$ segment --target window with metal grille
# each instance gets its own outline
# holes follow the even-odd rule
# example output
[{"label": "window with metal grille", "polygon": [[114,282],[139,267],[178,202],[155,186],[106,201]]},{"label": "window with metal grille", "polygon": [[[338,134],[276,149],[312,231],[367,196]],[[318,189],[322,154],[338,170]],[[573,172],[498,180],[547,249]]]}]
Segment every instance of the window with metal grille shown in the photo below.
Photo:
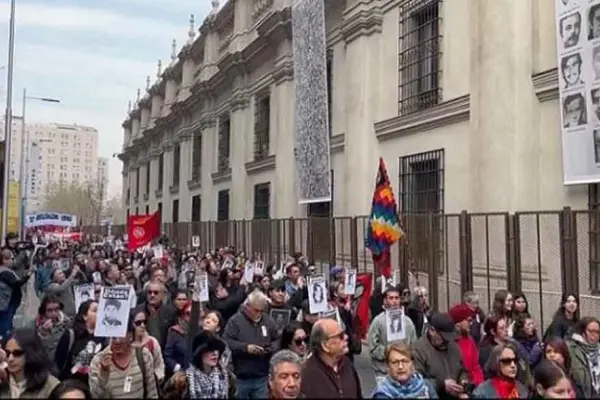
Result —
[{"label": "window with metal grille", "polygon": [[126,216],[128,222],[129,220],[130,215],[130,211],[128,208],[126,211]]},{"label": "window with metal grille", "polygon": [[441,100],[440,78],[441,74],[441,42],[440,25],[441,21],[440,12],[442,0],[407,0],[400,6],[399,47],[399,115],[406,115],[437,105]]},{"label": "window with metal grille", "polygon": [[221,172],[226,170],[229,168],[230,148],[230,131],[231,125],[229,116],[224,115],[219,118],[219,126],[218,149],[218,171]]},{"label": "window with metal grille", "polygon": [[196,133],[193,138],[192,161],[192,181],[199,181],[201,178],[202,154],[202,136],[200,133]]},{"label": "window with metal grille", "polygon": [[270,219],[270,183],[262,183],[254,186],[254,219]]},{"label": "window with metal grille", "polygon": [[179,200],[177,199],[172,201],[172,221],[173,223],[177,223],[179,220]]},{"label": "window with metal grille", "polygon": [[147,162],[146,166],[146,170],[145,189],[145,193],[148,194],[149,194],[150,188],[151,170],[151,162]]},{"label": "window with metal grille", "polygon": [[[335,237],[335,225],[332,221],[333,211],[333,206],[332,202],[320,202],[316,203],[309,203],[307,209],[307,215],[309,218],[308,231],[307,235],[309,247],[311,250],[309,255],[313,260],[328,261],[333,261],[333,256],[335,245],[331,239]],[[331,194],[333,200],[334,190],[334,170],[331,170]]]},{"label": "window with metal grille", "polygon": [[173,166],[172,185],[176,187],[177,186],[179,186],[180,178],[180,165],[181,149],[180,144],[178,144],[174,147],[173,154]]},{"label": "window with metal grille", "polygon": [[196,222],[201,221],[201,199],[200,195],[197,195],[192,197],[192,201],[191,220],[192,222]]},{"label": "window with metal grille", "polygon": [[162,190],[163,186],[164,174],[164,153],[159,154],[158,165],[158,177],[157,186],[158,190]]},{"label": "window with metal grille", "polygon": [[401,157],[399,161],[399,198],[402,214],[405,218],[404,225],[413,262],[416,268],[423,271],[434,271],[436,267],[443,268],[437,256],[432,258],[431,254],[442,255],[444,251],[443,231],[444,223],[444,150],[440,149]]},{"label": "window with metal grille", "polygon": [[127,188],[126,195],[126,202],[129,203],[131,196],[131,189],[129,188]]},{"label": "window with metal grille", "polygon": [[229,219],[229,190],[222,190],[218,192],[218,200],[217,221],[225,221]]},{"label": "window with metal grille", "polygon": [[269,155],[270,125],[270,95],[267,94],[257,98],[255,106],[254,138],[255,139],[254,146],[254,160],[257,161],[267,158]]},{"label": "window with metal grille", "polygon": [[135,215],[139,215],[139,207],[136,207],[135,210]]},{"label": "window with metal grille", "polygon": [[136,170],[135,191],[135,195],[136,199],[139,195],[140,190],[140,168],[139,166]]},{"label": "window with metal grille", "polygon": [[333,50],[329,49],[327,51],[326,67],[327,79],[327,93],[328,115],[328,123],[329,135],[332,136],[332,127],[333,105]]},{"label": "window with metal grille", "polygon": [[146,205],[145,208],[145,213],[147,216],[150,212],[149,205]]},{"label": "window with metal grille", "polygon": [[159,202],[157,205],[157,212],[159,213],[159,217],[162,224],[162,213],[163,209],[162,202]]}]

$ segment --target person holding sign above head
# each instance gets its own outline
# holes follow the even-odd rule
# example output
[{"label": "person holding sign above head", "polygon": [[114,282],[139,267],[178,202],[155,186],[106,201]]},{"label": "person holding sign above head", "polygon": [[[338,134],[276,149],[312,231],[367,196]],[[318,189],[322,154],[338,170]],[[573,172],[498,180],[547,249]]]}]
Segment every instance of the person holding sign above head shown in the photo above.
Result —
[{"label": "person holding sign above head", "polygon": [[91,363],[89,375],[89,386],[94,398],[128,399],[133,398],[141,399],[146,398],[158,398],[157,384],[155,379],[153,358],[149,350],[145,348],[138,348],[133,346],[133,336],[135,328],[131,317],[127,327],[127,334],[123,337],[111,338],[109,346],[95,355]]},{"label": "person holding sign above head", "polygon": [[164,356],[167,376],[168,376],[182,369],[186,369],[189,363],[187,341],[187,336],[189,333],[189,323],[191,318],[192,302],[188,300],[183,307],[177,311],[177,324],[169,328],[166,343],[164,350]]},{"label": "person holding sign above head", "polygon": [[82,273],[78,265],[75,265],[67,278],[61,268],[55,268],[52,274],[52,283],[47,287],[46,292],[48,294],[52,294],[59,298],[60,301],[63,306],[63,311],[66,315],[71,317],[76,314],[74,293],[73,290],[73,286],[79,283],[77,278],[80,277],[85,281],[85,277]]},{"label": "person holding sign above head", "polygon": [[[399,288],[392,286],[387,286],[384,292],[383,305],[385,312],[378,314],[371,323],[368,334],[368,344],[376,380],[379,383],[385,379],[388,373],[385,352],[386,347],[391,343],[403,343],[409,346],[417,340],[417,336],[414,324],[404,313],[401,313],[401,294]],[[393,325],[393,321],[388,311],[397,311],[401,314],[401,318],[397,325]],[[401,337],[395,330],[389,329],[391,325],[402,327]],[[395,333],[395,337],[391,338],[387,337],[389,332]],[[397,339],[403,337],[403,339]]]}]

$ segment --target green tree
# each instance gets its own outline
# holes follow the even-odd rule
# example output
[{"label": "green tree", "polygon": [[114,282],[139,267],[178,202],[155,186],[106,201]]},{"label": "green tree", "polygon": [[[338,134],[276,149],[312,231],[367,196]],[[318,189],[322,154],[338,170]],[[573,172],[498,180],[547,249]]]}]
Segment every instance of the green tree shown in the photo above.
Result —
[{"label": "green tree", "polygon": [[78,218],[78,223],[85,225],[94,225],[99,224],[103,208],[101,196],[96,186],[90,183],[55,183],[48,185],[44,201],[43,211],[50,212],[58,212],[76,215]]}]

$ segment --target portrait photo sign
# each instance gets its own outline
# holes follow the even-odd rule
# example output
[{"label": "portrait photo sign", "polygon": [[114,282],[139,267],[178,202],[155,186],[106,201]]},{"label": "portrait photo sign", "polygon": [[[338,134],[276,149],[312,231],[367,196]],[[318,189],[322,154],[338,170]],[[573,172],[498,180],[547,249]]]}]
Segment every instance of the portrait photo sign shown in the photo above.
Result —
[{"label": "portrait photo sign", "polygon": [[563,180],[565,185],[574,185],[600,182],[600,0],[555,0],[556,28],[558,63],[559,105],[561,120],[562,151],[563,161]]},{"label": "portrait photo sign", "polygon": [[104,287],[101,293],[98,308],[97,321],[95,331],[95,337],[125,337],[127,332],[127,327],[129,315],[131,307],[131,289],[129,285],[121,285],[123,286]]}]

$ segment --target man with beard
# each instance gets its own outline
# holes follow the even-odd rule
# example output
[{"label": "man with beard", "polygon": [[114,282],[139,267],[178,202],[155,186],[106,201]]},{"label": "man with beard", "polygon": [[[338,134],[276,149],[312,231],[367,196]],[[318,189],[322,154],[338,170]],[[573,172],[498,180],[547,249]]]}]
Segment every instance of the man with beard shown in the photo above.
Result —
[{"label": "man with beard", "polygon": [[452,319],[448,314],[437,313],[432,315],[426,332],[412,346],[414,366],[416,371],[422,374],[424,378],[429,379],[435,388],[440,398],[447,396],[455,398],[468,398],[463,383],[468,381],[467,371],[463,367],[461,354],[456,341],[455,325]]}]

